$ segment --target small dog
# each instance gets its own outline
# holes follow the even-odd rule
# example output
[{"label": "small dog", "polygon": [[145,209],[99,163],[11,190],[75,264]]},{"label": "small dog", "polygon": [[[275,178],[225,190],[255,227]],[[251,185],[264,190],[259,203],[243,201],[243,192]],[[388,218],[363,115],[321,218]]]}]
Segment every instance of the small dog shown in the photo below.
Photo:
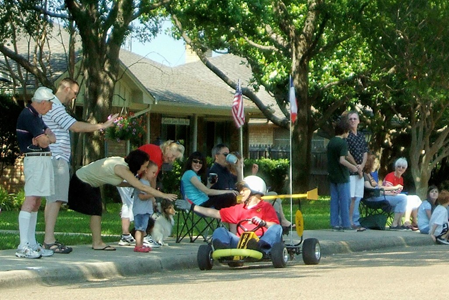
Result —
[{"label": "small dog", "polygon": [[[151,233],[153,240],[159,243],[159,244],[167,246],[168,244],[164,243],[164,239],[171,235],[174,223],[174,219],[173,217],[176,213],[174,208],[174,204],[170,201],[164,198],[161,203],[161,211],[162,213],[158,215],[155,219],[154,226]],[[155,217],[155,215],[152,216]]]}]

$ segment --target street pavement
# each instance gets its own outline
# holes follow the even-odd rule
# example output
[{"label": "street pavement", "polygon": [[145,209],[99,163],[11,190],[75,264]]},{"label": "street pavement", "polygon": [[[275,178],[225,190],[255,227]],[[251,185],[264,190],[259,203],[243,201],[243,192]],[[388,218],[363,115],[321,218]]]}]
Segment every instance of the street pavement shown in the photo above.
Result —
[{"label": "street pavement", "polygon": [[[117,251],[98,251],[92,250],[91,245],[81,245],[73,246],[73,252],[69,254],[55,254],[51,257],[45,257],[38,259],[27,259],[15,257],[15,250],[0,250],[0,288],[23,286],[25,279],[27,284],[35,284],[54,285],[79,282],[95,281],[141,275],[155,272],[168,271],[174,271],[198,268],[196,258],[198,247],[204,243],[200,238],[194,243],[189,243],[188,239],[184,239],[181,243],[175,243],[174,237],[167,240],[169,246],[154,249],[148,253],[135,253],[132,246],[119,246],[115,243],[110,244],[116,247]],[[418,232],[406,231],[388,231],[368,230],[364,232],[349,231],[341,232],[334,232],[330,230],[306,230],[303,235],[304,239],[315,238],[319,240],[321,247],[321,256],[325,257],[337,254],[375,250],[392,247],[407,247],[427,245],[434,243],[429,236]],[[283,236],[286,243],[299,241],[298,237],[294,231],[291,236]],[[302,256],[296,256],[294,262],[303,265]]]}]

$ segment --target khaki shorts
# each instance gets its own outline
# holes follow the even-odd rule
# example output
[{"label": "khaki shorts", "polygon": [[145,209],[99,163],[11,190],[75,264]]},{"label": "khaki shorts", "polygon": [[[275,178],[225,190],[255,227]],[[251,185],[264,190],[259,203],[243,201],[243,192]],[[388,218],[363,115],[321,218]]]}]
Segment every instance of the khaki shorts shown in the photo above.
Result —
[{"label": "khaki shorts", "polygon": [[50,156],[30,156],[24,158],[24,167],[25,185],[24,189],[25,193],[25,196],[30,196],[47,197],[53,194],[55,190],[54,185],[54,174],[52,162]]},{"label": "khaki shorts", "polygon": [[55,180],[54,179],[55,192],[54,194],[46,198],[47,202],[53,203],[59,201],[64,203],[68,203],[68,197],[70,177],[69,170],[69,165],[67,161],[61,158],[59,159],[52,159],[52,163],[54,172]]}]

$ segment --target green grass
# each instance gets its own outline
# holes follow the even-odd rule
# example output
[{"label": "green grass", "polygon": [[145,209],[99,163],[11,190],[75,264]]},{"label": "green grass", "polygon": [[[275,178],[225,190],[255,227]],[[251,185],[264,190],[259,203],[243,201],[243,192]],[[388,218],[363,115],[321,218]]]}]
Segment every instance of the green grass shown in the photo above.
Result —
[{"label": "green grass", "polygon": [[[91,244],[90,226],[89,228],[90,217],[70,210],[61,209],[57,221],[55,229],[57,239],[68,245]],[[119,215],[121,204],[115,203],[107,205],[107,212],[103,213],[102,222],[102,230],[103,240],[108,243],[113,242],[117,242],[121,232],[121,221]],[[18,230],[18,211],[2,211],[0,214],[0,230]],[[15,249],[19,243],[19,237],[18,233],[2,233],[0,236],[0,250],[9,249]],[[36,232],[44,232],[45,228],[44,212],[39,210]],[[36,237],[39,242],[43,242],[44,234],[37,233]]]},{"label": "green grass", "polygon": [[[68,245],[90,244],[91,240],[89,224],[90,217],[70,210],[61,209],[58,218],[55,230],[57,239]],[[301,209],[304,219],[304,228],[307,230],[322,229],[329,228],[329,197],[320,197],[320,200],[314,201],[301,200]],[[103,213],[102,222],[102,232],[103,240],[108,243],[117,242],[121,232],[121,222],[119,214],[122,203],[107,204],[107,212]],[[2,211],[0,214],[0,230],[18,230],[18,211]],[[0,250],[9,249],[15,249],[19,243],[19,237],[18,233],[2,233],[0,236]],[[39,211],[36,231],[40,232],[44,232],[44,215],[43,211]],[[289,201],[283,200],[283,207],[286,218],[290,220],[290,208]],[[293,216],[298,209],[298,202],[293,203]],[[42,243],[44,234],[37,234],[37,240]],[[172,235],[176,235],[176,224]]]}]

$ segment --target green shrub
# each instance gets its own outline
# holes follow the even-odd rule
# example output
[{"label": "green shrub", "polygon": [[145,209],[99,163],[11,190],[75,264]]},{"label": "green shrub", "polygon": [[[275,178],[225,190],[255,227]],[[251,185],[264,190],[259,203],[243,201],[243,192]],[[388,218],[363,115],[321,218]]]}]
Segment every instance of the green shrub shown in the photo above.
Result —
[{"label": "green shrub", "polygon": [[2,187],[0,187],[0,207],[2,211],[16,211],[20,210],[21,207],[25,197],[24,195],[24,191],[22,189],[19,193],[15,194],[11,194]]},{"label": "green shrub", "polygon": [[[267,186],[279,193],[286,193],[285,189],[289,166],[289,161],[286,159],[279,159],[275,160],[262,158],[264,159],[245,159],[244,172],[245,176],[250,175],[252,166],[255,163],[259,165],[259,171],[257,175],[264,179],[266,182]],[[180,182],[184,166],[184,162],[176,161],[174,162],[172,171],[163,173],[161,189],[166,193],[174,193],[180,195]],[[206,158],[208,166],[213,165],[213,160],[210,156]],[[204,183],[206,178],[202,178]]]},{"label": "green shrub", "polygon": [[289,159],[269,159],[263,158],[261,159],[245,159],[244,174],[249,176],[251,173],[252,166],[255,162],[259,167],[258,176],[265,180],[267,187],[279,193],[286,193],[286,183],[288,178],[289,166]]},{"label": "green shrub", "polygon": [[171,171],[169,171],[163,172],[162,176],[161,185],[161,190],[165,193],[171,193],[176,194],[180,197],[180,181],[182,176],[183,166],[183,162],[176,160],[173,165],[173,167]]}]

